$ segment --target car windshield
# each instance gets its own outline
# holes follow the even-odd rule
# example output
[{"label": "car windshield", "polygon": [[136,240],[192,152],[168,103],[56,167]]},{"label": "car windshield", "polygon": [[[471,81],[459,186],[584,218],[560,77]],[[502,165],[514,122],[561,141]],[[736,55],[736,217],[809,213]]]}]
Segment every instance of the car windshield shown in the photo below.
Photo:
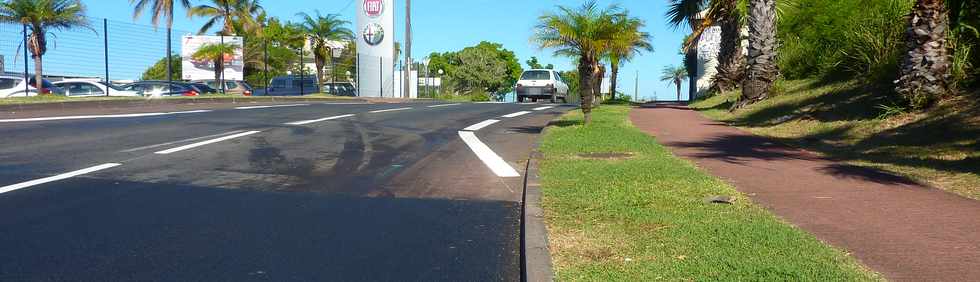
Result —
[{"label": "car windshield", "polygon": [[551,79],[549,71],[527,71],[522,75],[521,80],[547,80]]}]

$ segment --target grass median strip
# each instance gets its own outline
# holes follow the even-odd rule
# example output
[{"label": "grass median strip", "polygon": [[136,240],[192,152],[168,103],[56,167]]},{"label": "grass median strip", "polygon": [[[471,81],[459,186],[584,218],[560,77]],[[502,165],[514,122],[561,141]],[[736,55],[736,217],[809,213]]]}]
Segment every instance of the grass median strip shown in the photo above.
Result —
[{"label": "grass median strip", "polygon": [[[543,189],[543,206],[549,228],[549,240],[558,280],[615,281],[696,280],[863,281],[881,279],[844,253],[817,240],[813,236],[783,222],[722,181],[677,158],[652,138],[632,126],[628,120],[629,106],[603,106],[594,111],[594,124],[582,127],[580,112],[569,113],[548,130],[541,147],[544,157],[541,166]],[[715,195],[733,196],[734,204],[707,204],[704,199]]]}]

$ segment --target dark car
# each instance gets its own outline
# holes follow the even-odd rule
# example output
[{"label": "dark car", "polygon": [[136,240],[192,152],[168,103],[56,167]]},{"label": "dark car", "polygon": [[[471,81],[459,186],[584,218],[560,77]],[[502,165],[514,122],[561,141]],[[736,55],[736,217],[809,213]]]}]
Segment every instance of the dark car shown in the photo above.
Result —
[{"label": "dark car", "polygon": [[358,96],[356,88],[352,83],[348,82],[336,82],[332,83],[325,83],[323,86],[323,91],[328,94],[339,96],[343,96],[354,97]]},{"label": "dark car", "polygon": [[286,75],[273,78],[271,81],[267,92],[263,89],[256,90],[254,95],[261,96],[294,96],[315,94],[320,92],[320,88],[316,78],[312,76]]},{"label": "dark car", "polygon": [[213,88],[206,84],[202,83],[190,83],[190,87],[191,86],[197,89],[202,94],[216,94],[220,92],[217,89]]},{"label": "dark car", "polygon": [[141,81],[121,86],[123,90],[138,92],[142,96],[150,96],[154,97],[163,96],[198,96],[202,92],[188,84],[176,82],[158,81]]},{"label": "dark car", "polygon": [[[225,92],[227,94],[236,95],[251,96],[253,93],[253,89],[249,84],[244,81],[228,80],[224,80]],[[217,80],[197,80],[191,82],[193,83],[202,83],[220,92],[221,84],[216,81]]]}]

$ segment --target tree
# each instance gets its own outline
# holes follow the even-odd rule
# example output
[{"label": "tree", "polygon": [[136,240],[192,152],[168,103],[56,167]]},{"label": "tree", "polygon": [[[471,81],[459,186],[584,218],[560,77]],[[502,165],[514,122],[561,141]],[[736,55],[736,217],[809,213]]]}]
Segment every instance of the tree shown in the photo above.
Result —
[{"label": "tree", "polygon": [[529,60],[526,61],[526,62],[530,69],[554,69],[554,65],[553,64],[543,65],[540,64],[537,57],[532,56]]},{"label": "tree", "polygon": [[917,0],[914,5],[910,16],[906,33],[906,42],[908,50],[901,65],[900,75],[897,81],[896,91],[910,101],[912,108],[919,109],[925,107],[935,99],[947,95],[950,91],[949,86],[950,70],[949,51],[947,45],[947,32],[949,28],[949,19],[945,5],[944,0]]},{"label": "tree", "polygon": [[[687,24],[692,31],[696,30],[701,23],[701,18],[700,14],[707,3],[707,0],[669,0],[669,7],[667,12],[668,22],[675,29],[682,24]],[[689,94],[693,95],[696,90],[696,80],[692,78],[697,76],[697,50],[696,45],[691,44],[692,48],[684,48],[684,63],[688,72],[688,77],[691,77],[689,87]],[[691,34],[683,41],[688,42],[695,42],[699,39]]]},{"label": "tree", "polygon": [[[463,91],[470,92],[486,91],[498,95],[509,92],[523,70],[515,55],[512,51],[503,48],[501,44],[486,42],[482,42],[476,46],[468,47],[451,55],[449,64],[454,65],[447,74]],[[430,67],[432,67],[432,62],[430,57]]]},{"label": "tree", "polygon": [[68,30],[76,28],[89,28],[89,23],[85,17],[85,7],[79,0],[12,0],[0,2],[0,22],[25,25],[30,32],[27,39],[27,48],[30,52],[35,64],[35,73],[36,89],[42,89],[43,74],[42,59],[47,50],[47,40],[48,32],[52,30]]},{"label": "tree", "polygon": [[681,90],[682,88],[682,84],[687,78],[687,70],[682,66],[666,66],[662,71],[662,75],[659,80],[674,84],[677,89],[677,100],[681,101],[682,94]]},{"label": "tree", "polygon": [[713,81],[712,89],[721,92],[734,90],[742,79],[745,58],[741,50],[741,34],[745,19],[744,0],[711,0],[708,11],[703,16],[692,32],[692,36],[685,42],[684,51],[692,48],[705,30],[717,24],[721,26],[721,38],[717,60],[718,64],[716,68],[717,72]]},{"label": "tree", "polygon": [[636,55],[642,51],[653,51],[653,47],[650,41],[651,37],[649,33],[640,30],[646,25],[642,20],[635,18],[627,17],[623,17],[616,21],[617,30],[616,34],[610,45],[608,54],[609,58],[611,71],[610,84],[611,99],[616,99],[619,69],[622,63],[632,60]]},{"label": "tree", "polygon": [[579,85],[581,104],[585,124],[590,124],[594,98],[596,94],[594,84],[601,69],[600,57],[613,39],[616,31],[614,20],[622,14],[622,9],[617,5],[611,5],[606,8],[600,8],[594,0],[585,3],[576,9],[558,5],[558,13],[547,13],[539,17],[535,33],[532,39],[541,48],[555,49],[555,55],[572,57],[578,59]]},{"label": "tree", "polygon": [[226,58],[234,55],[236,50],[240,48],[237,44],[231,43],[209,43],[201,45],[192,55],[191,58],[195,60],[212,62],[215,76],[215,81],[221,81],[221,75],[224,70],[224,62]]},{"label": "tree", "polygon": [[203,17],[207,19],[198,32],[198,34],[205,34],[213,27],[220,22],[222,26],[218,34],[225,35],[233,35],[238,31],[243,32],[259,30],[262,26],[255,17],[263,12],[262,6],[255,0],[211,0],[213,5],[204,4],[192,7],[188,11],[189,16]]},{"label": "tree", "polygon": [[180,77],[181,69],[181,58],[178,54],[169,56],[170,64],[177,67],[171,69],[171,73],[168,77],[167,71],[168,65],[167,58],[162,58],[144,72],[141,76],[141,80],[165,80],[169,77]]},{"label": "tree", "polygon": [[[153,26],[158,26],[160,17],[163,17],[166,21],[166,25],[168,29],[172,28],[173,22],[173,12],[175,0],[129,0],[130,4],[135,4],[133,16],[134,19],[138,19],[147,8],[149,4],[152,8],[152,15],[151,17]],[[185,8],[189,8],[190,4],[189,0],[176,0]]]},{"label": "tree", "polygon": [[776,17],[775,0],[749,0],[749,41],[747,63],[748,67],[742,85],[743,97],[739,102],[733,105],[733,109],[737,109],[749,104],[765,99],[770,96],[771,89],[778,75],[778,68],[776,64],[777,45],[776,36]]},{"label": "tree", "polygon": [[332,52],[334,48],[344,46],[334,46],[335,42],[350,41],[354,38],[353,32],[346,26],[351,22],[341,19],[339,14],[329,14],[323,17],[318,10],[315,18],[306,13],[298,13],[297,15],[303,18],[301,25],[301,29],[308,38],[314,58],[318,81],[323,82],[324,80],[323,73],[325,64],[327,59],[333,60]]}]

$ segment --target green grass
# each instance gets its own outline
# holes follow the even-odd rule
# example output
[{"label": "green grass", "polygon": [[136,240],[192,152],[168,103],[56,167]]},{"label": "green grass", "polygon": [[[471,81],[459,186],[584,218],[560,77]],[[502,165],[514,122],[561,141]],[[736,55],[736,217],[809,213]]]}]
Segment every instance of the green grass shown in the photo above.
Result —
[{"label": "green grass", "polygon": [[833,159],[908,177],[929,185],[975,199],[980,199],[980,107],[976,97],[968,95],[942,103],[926,112],[909,113],[895,110],[903,105],[887,88],[877,88],[855,81],[824,83],[814,80],[797,80],[780,82],[781,94],[733,113],[727,112],[736,93],[715,96],[691,105],[710,118],[735,125],[758,135],[767,136],[785,143],[820,153]]},{"label": "green grass", "polygon": [[[631,125],[626,117],[631,107],[607,105],[594,111],[594,124],[581,127],[581,113],[575,112],[565,116],[546,132],[541,149],[545,155],[541,167],[543,186],[543,204],[549,229],[550,246],[559,281],[575,280],[588,281],[702,281],[707,280],[832,281],[879,280],[877,275],[868,271],[845,254],[820,242],[810,235],[781,221],[720,180],[677,158],[652,138]],[[579,154],[604,152],[632,154],[626,159],[602,160],[583,158]],[[731,195],[737,199],[734,205],[708,204],[702,200],[709,195]]]},{"label": "green grass", "polygon": [[[115,101],[138,100],[147,100],[150,98],[144,97],[70,97],[54,95],[42,95],[31,97],[22,97],[6,98],[0,99],[0,105],[27,104],[57,103],[70,102],[99,101]],[[228,99],[254,101],[287,101],[291,99],[353,99],[356,97],[346,97],[320,93],[303,96],[275,97],[261,96],[218,95],[209,95],[186,97],[182,96],[151,98],[154,100],[185,100],[208,99]]]}]

